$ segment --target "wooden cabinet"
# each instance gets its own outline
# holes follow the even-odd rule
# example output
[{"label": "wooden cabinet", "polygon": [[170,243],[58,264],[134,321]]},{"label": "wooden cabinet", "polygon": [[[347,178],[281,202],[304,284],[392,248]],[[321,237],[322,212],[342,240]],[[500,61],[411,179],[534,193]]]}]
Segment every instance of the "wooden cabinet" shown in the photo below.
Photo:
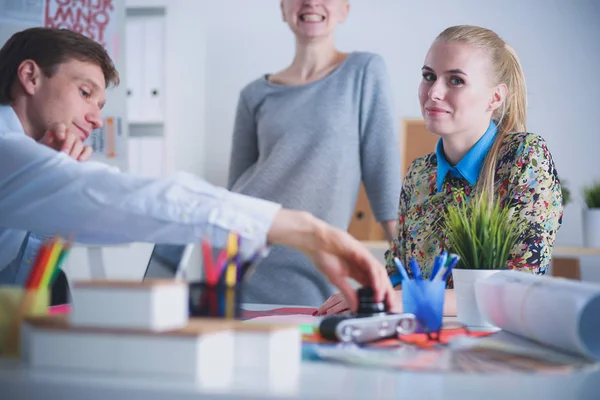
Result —
[{"label": "wooden cabinet", "polygon": [[[425,122],[421,119],[404,119],[402,123],[400,135],[401,171],[401,173],[403,179],[412,161],[419,157],[434,151],[439,137],[428,131],[425,126]],[[380,224],[376,221],[371,208],[369,204],[364,185],[361,185],[355,209],[348,231],[352,236],[359,240],[366,241],[379,241],[386,240],[385,234]]]}]

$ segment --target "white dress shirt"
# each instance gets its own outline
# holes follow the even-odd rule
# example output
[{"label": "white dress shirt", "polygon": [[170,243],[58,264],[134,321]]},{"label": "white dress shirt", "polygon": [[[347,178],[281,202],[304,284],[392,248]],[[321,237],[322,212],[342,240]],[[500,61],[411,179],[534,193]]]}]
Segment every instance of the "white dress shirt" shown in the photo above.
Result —
[{"label": "white dress shirt", "polygon": [[[43,235],[74,236],[77,243],[92,244],[113,244],[135,242],[185,244],[196,243],[209,232],[235,231],[241,235],[244,254],[266,245],[266,236],[274,218],[281,206],[275,203],[234,193],[212,185],[190,174],[181,172],[162,180],[144,178],[76,161],[65,154],[46,147],[27,136],[14,110],[9,106],[0,106],[0,228],[12,230],[22,241],[26,230]],[[0,271],[18,254],[20,244],[14,247],[19,240],[5,232],[0,237]],[[3,248],[10,243],[12,248]]]}]

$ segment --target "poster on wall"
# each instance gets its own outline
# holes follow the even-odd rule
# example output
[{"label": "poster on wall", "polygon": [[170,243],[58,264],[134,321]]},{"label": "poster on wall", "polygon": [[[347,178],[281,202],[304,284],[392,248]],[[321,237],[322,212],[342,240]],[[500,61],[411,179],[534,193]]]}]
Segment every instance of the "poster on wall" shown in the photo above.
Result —
[{"label": "poster on wall", "polygon": [[30,27],[41,26],[60,28],[65,28],[82,34],[100,43],[107,51],[112,59],[116,62],[118,47],[117,24],[114,0],[0,0],[0,29],[2,33],[0,44],[16,31]]},{"label": "poster on wall", "polygon": [[98,42],[105,48],[112,59],[116,60],[118,47],[117,46],[117,25],[114,0],[46,0],[44,20],[44,27],[65,28],[82,34]]}]

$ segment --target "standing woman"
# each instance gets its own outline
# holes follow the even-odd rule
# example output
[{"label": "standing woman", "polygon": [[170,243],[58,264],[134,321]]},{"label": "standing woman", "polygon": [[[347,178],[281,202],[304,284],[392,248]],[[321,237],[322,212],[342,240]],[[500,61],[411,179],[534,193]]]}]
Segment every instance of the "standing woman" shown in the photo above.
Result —
[{"label": "standing woman", "polygon": [[[336,26],[346,20],[349,10],[348,0],[281,0],[282,17],[295,35],[296,53],[291,65],[278,73],[264,75],[247,85],[240,93],[233,135],[228,187],[233,191],[277,202],[288,208],[307,211],[337,227],[346,230],[351,220],[362,178],[375,218],[382,224],[389,241],[393,238],[400,187],[400,157],[387,72],[383,59],[375,54],[364,52],[342,53],[334,47],[334,33]],[[333,293],[333,288],[318,272],[307,257],[297,251],[275,246],[244,286],[244,301],[257,303],[319,305]]]}]

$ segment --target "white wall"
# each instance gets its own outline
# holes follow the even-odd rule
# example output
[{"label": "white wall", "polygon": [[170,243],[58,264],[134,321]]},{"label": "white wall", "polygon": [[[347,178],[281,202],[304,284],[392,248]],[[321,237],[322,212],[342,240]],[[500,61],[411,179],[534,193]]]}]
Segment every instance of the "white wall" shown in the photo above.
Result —
[{"label": "white wall", "polygon": [[[595,0],[506,0],[499,2],[472,0],[433,0],[426,2],[411,0],[352,0],[350,18],[338,31],[337,42],[340,49],[373,51],[383,55],[389,70],[398,118],[420,117],[417,95],[421,67],[426,51],[437,33],[450,25],[461,24],[481,25],[495,30],[518,51],[528,80],[530,106],[529,130],[542,135],[547,139],[561,176],[576,195],[584,184],[600,177],[600,159],[596,155],[600,145],[600,135],[596,122],[600,101],[597,92],[600,85],[600,23],[600,4]],[[239,92],[243,86],[264,73],[277,71],[287,66],[294,53],[292,36],[280,17],[279,0],[171,0],[130,0],[126,0],[126,6],[166,6],[167,39],[166,93],[167,99],[166,128],[169,145],[167,162],[170,171],[182,169],[197,173],[215,184],[224,185],[226,181],[234,114]],[[567,207],[557,243],[565,245],[581,245],[580,210],[576,204]],[[597,260],[584,259],[584,279],[600,280],[600,267],[593,268]]]}]

